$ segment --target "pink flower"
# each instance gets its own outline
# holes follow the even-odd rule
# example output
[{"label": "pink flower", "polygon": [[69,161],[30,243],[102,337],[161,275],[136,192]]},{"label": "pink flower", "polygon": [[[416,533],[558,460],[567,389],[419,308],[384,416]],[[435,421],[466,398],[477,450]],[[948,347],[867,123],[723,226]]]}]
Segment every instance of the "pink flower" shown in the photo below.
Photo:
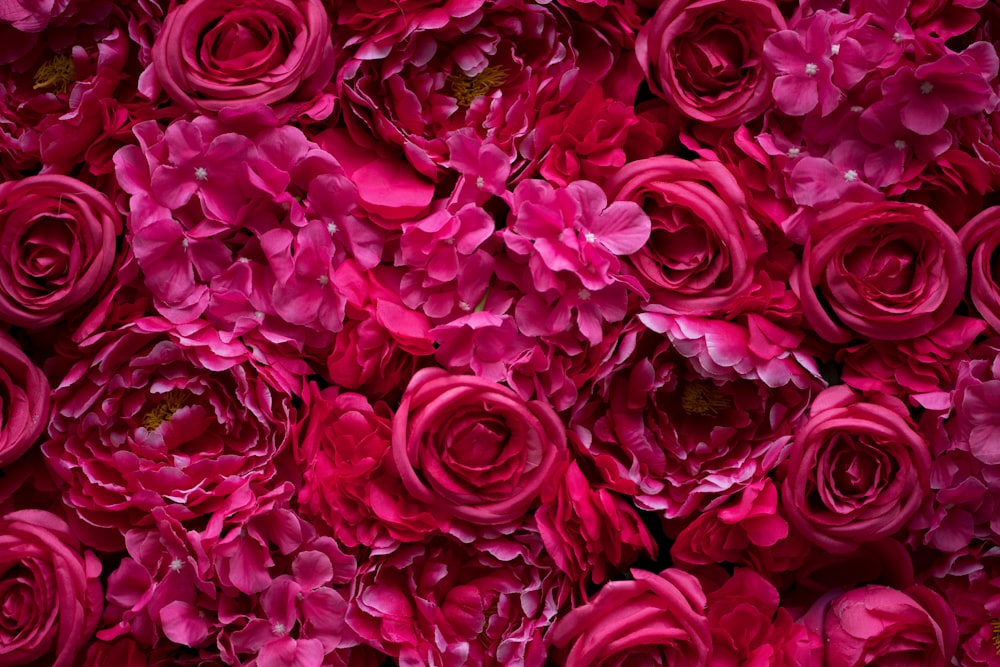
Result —
[{"label": "pink flower", "polygon": [[859,544],[890,536],[902,527],[919,508],[929,488],[930,453],[926,442],[910,423],[908,414],[901,402],[888,396],[869,394],[863,398],[840,384],[824,391],[813,401],[809,420],[797,431],[790,450],[786,477],[781,488],[783,505],[790,522],[812,541],[833,552],[851,551]]},{"label": "pink flower", "polygon": [[779,606],[781,600],[777,589],[753,570],[740,567],[721,587],[707,594],[707,614],[713,642],[711,665],[768,665],[774,667],[808,667],[822,663],[823,645],[821,637],[803,625],[794,621],[790,611]]},{"label": "pink flower", "polygon": [[957,631],[954,613],[939,595],[924,587],[914,586],[902,591],[883,586],[871,585],[843,593],[830,602],[824,617],[823,628],[826,644],[825,664],[831,667],[858,667],[869,664],[874,660],[911,662],[916,658],[927,667],[943,667],[950,665],[956,649]]},{"label": "pink flower", "polygon": [[632,570],[633,580],[609,582],[585,605],[576,608],[556,622],[551,635],[552,643],[565,654],[564,664],[568,667],[596,667],[602,665],[621,665],[640,660],[644,664],[659,667],[695,667],[708,664],[712,641],[708,621],[705,615],[706,597],[698,581],[693,575],[669,567],[658,575],[640,570]]},{"label": "pink flower", "polygon": [[175,103],[187,109],[214,113],[226,108],[259,104],[270,105],[286,116],[305,114],[317,119],[329,116],[333,101],[320,94],[333,74],[335,65],[329,16],[321,0],[281,0],[269,5],[257,3],[243,4],[229,0],[194,0],[171,8],[153,45],[153,61],[158,79]]},{"label": "pink flower", "polygon": [[543,487],[561,467],[566,446],[565,428],[548,403],[523,401],[509,388],[476,377],[452,375],[444,370],[427,368],[415,374],[403,395],[392,423],[392,446],[394,459],[407,491],[447,527],[452,518],[488,526],[499,526],[517,521],[536,503]]},{"label": "pink flower", "polygon": [[989,325],[994,332],[1000,332],[1000,286],[998,286],[993,267],[993,257],[1000,242],[1000,238],[995,231],[1000,228],[1000,207],[991,207],[984,210],[967,222],[959,231],[959,237],[966,255],[970,256],[971,285],[970,290],[971,301],[976,310]]},{"label": "pink flower", "polygon": [[965,285],[966,264],[958,237],[940,218],[927,208],[916,204],[886,202],[875,204],[844,204],[831,207],[815,216],[801,265],[795,266],[790,283],[802,302],[807,321],[821,337],[833,343],[845,343],[857,334],[880,340],[901,340],[926,334],[952,316],[962,297]]},{"label": "pink flower", "polygon": [[539,532],[547,550],[561,570],[573,580],[586,584],[588,579],[596,584],[601,584],[609,578],[612,570],[620,570],[634,562],[641,555],[655,556],[657,548],[652,538],[634,509],[620,497],[604,489],[594,488],[574,461],[559,481],[549,486],[543,491],[542,504],[535,514]]},{"label": "pink flower", "polygon": [[2,418],[0,422],[0,469],[8,467],[28,451],[36,442],[44,429],[49,416],[50,395],[51,391],[48,380],[40,369],[31,362],[14,339],[3,332],[0,336],[0,386],[4,400]]},{"label": "pink flower", "polygon": [[921,64],[915,68],[902,68],[882,82],[883,97],[901,103],[900,118],[906,128],[920,135],[930,135],[942,129],[950,116],[963,116],[991,110],[996,106],[998,99],[989,82],[996,78],[1000,65],[995,48],[986,42],[976,42],[961,53],[948,53],[937,60]]},{"label": "pink flower", "polygon": [[383,403],[374,407],[360,394],[340,393],[328,388],[321,393],[314,385],[311,389],[309,417],[300,434],[296,458],[303,470],[303,482],[299,499],[302,509],[330,526],[334,536],[347,546],[363,545],[383,549],[402,541],[418,541],[437,526],[437,520],[408,495],[399,476],[391,451],[391,414]]},{"label": "pink flower", "polygon": [[794,30],[782,30],[771,35],[765,43],[763,52],[766,61],[777,73],[772,86],[774,101],[778,109],[791,116],[803,116],[819,106],[821,115],[826,117],[837,107],[844,96],[843,90],[850,89],[866,75],[868,67],[862,45],[849,32],[859,22],[839,12],[821,11],[798,23]]},{"label": "pink flower", "polygon": [[763,47],[768,35],[786,27],[785,21],[775,4],[767,0],[712,0],[692,4],[681,0],[670,0],[659,5],[653,18],[644,24],[636,40],[636,54],[652,90],[687,116],[699,121],[732,127],[755,119],[770,106],[771,75],[763,63]]},{"label": "pink flower", "polygon": [[652,228],[648,242],[632,252],[629,259],[638,272],[643,285],[651,291],[651,302],[672,312],[697,314],[724,313],[751,290],[756,276],[755,264],[766,249],[763,235],[747,204],[746,196],[740,182],[720,163],[701,160],[687,161],[669,155],[631,162],[617,172],[606,187],[611,199],[639,202],[650,217]]},{"label": "pink flower", "polygon": [[[585,410],[575,412],[571,428],[582,438],[583,449],[611,489],[633,496],[639,508],[661,512],[667,518],[685,517],[712,504],[726,494],[759,481],[785,457],[793,428],[803,417],[810,389],[800,389],[790,382],[770,388],[750,371],[743,373],[730,365],[706,371],[699,367],[697,357],[685,358],[686,351],[650,332],[639,339],[634,356],[607,379],[599,383]],[[724,358],[730,364],[739,358]]]},{"label": "pink flower", "polygon": [[565,10],[553,4],[540,5],[519,0],[507,3],[475,3],[457,21],[439,23],[414,32],[405,40],[386,42],[377,32],[379,25],[365,26],[366,31],[352,36],[345,30],[348,57],[338,74],[346,122],[354,137],[369,134],[402,147],[408,159],[419,172],[437,181],[443,176],[441,165],[448,160],[450,134],[472,128],[478,137],[489,140],[509,156],[513,175],[525,169],[531,157],[522,147],[539,119],[575,104],[589,85],[600,81],[612,67],[618,46],[591,25],[572,21]]},{"label": "pink flower", "polygon": [[568,583],[543,553],[541,540],[533,533],[519,533],[497,539],[477,538],[470,545],[440,536],[422,544],[406,545],[386,554],[375,555],[362,565],[353,586],[347,622],[365,642],[397,659],[401,667],[416,667],[429,664],[540,667],[546,663],[546,642],[542,638],[568,596]]},{"label": "pink flower", "polygon": [[100,581],[101,563],[91,551],[81,551],[78,539],[63,520],[48,512],[37,510],[21,510],[0,517],[0,606],[4,611],[3,641],[0,645],[0,662],[11,665],[50,664],[54,667],[68,667],[74,664],[82,647],[95,631],[103,609],[104,597]]},{"label": "pink flower", "polygon": [[0,184],[0,320],[33,329],[49,325],[75,314],[102,288],[115,263],[117,239],[122,230],[121,217],[104,194],[73,178],[57,175],[39,175]]},{"label": "pink flower", "polygon": [[186,521],[211,513],[223,503],[227,494],[247,483],[268,483],[275,475],[274,457],[286,444],[295,412],[290,403],[295,379],[282,377],[280,367],[256,367],[249,350],[241,343],[222,344],[217,333],[198,323],[174,331],[157,319],[143,319],[112,333],[99,334],[84,342],[85,358],[73,366],[54,394],[50,439],[42,446],[48,464],[65,484],[64,501],[94,532],[80,537],[105,551],[120,548],[122,536],[129,527],[149,525],[153,508],[162,507],[179,520]]}]

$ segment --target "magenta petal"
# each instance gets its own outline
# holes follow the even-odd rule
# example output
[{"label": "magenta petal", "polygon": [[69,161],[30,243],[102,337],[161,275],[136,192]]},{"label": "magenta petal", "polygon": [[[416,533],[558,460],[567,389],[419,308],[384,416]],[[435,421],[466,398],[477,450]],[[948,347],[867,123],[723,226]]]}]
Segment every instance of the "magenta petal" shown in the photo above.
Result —
[{"label": "magenta petal", "polygon": [[904,126],[917,134],[928,135],[935,133],[944,127],[949,114],[947,105],[936,96],[926,95],[918,95],[902,108],[900,117]]},{"label": "magenta petal", "polygon": [[778,108],[783,112],[791,116],[802,116],[813,110],[819,102],[818,89],[815,79],[794,75],[787,75],[776,78],[772,86],[772,94]]},{"label": "magenta petal", "polygon": [[595,234],[596,240],[613,253],[620,255],[628,255],[636,252],[644,246],[649,239],[651,223],[649,218],[638,204],[634,202],[617,201],[611,204],[592,222],[590,231]]},{"label": "magenta petal", "polygon": [[321,667],[324,656],[323,644],[318,640],[308,639],[295,640],[286,636],[266,644],[261,650],[257,660],[258,667]]},{"label": "magenta petal", "polygon": [[296,582],[304,589],[312,590],[330,582],[333,576],[333,569],[329,559],[326,555],[318,551],[307,551],[299,554],[293,563],[292,568]]},{"label": "magenta petal", "polygon": [[206,620],[195,606],[183,601],[175,601],[164,606],[160,611],[160,618],[164,634],[170,640],[182,645],[195,647],[200,645],[207,639],[209,632],[209,626]]}]

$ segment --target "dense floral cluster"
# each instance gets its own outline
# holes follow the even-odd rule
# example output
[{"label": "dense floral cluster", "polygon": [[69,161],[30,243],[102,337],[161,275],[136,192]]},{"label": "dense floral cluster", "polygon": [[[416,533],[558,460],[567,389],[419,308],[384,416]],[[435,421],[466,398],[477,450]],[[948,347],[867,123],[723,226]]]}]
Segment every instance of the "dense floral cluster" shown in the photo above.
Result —
[{"label": "dense floral cluster", "polygon": [[986,666],[1000,664],[1000,22],[998,4],[984,0],[14,0],[0,3],[0,666],[117,667],[621,666],[734,667]]}]

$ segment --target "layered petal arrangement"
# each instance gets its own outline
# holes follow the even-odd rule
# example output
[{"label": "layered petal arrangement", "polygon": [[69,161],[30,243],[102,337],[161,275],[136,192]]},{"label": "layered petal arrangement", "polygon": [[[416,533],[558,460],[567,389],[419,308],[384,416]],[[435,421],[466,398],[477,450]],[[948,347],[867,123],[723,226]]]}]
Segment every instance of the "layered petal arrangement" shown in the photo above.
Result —
[{"label": "layered petal arrangement", "polygon": [[1000,6],[986,0],[11,0],[0,3],[0,667],[862,667],[984,667],[1000,663]]}]

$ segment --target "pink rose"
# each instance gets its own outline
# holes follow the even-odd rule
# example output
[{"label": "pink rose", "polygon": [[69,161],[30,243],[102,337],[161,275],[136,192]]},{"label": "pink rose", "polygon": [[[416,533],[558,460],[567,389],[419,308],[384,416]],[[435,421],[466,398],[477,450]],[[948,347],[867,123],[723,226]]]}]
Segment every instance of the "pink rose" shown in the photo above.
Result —
[{"label": "pink rose", "polygon": [[63,320],[93,297],[103,285],[115,263],[117,237],[122,231],[121,217],[104,194],[82,182],[63,175],[39,175],[0,184],[0,320],[28,328],[39,328]]},{"label": "pink rose", "polygon": [[610,199],[639,202],[651,219],[652,227],[648,243],[629,256],[645,286],[650,290],[652,302],[676,313],[704,314],[723,313],[754,287],[755,262],[766,250],[763,234],[751,216],[742,185],[722,163],[699,160],[692,161],[670,156],[659,156],[629,163],[617,172],[606,185]]},{"label": "pink rose", "polygon": [[955,614],[938,594],[921,586],[913,586],[903,591],[883,586],[870,585],[844,593],[832,601],[824,616],[823,627],[826,640],[826,666],[831,667],[859,667],[872,664],[919,665],[923,667],[943,667],[950,665],[957,648],[958,632]]},{"label": "pink rose", "polygon": [[565,667],[594,667],[635,664],[663,667],[702,667],[707,664],[712,642],[708,622],[705,615],[706,597],[697,579],[688,573],[669,567],[658,575],[640,570],[632,570],[634,580],[609,582],[586,604],[573,610],[558,621],[553,628],[551,636],[554,646],[567,652],[564,663]]},{"label": "pink rose", "polygon": [[951,317],[962,298],[966,280],[966,262],[958,236],[934,212],[922,205],[894,202],[846,203],[830,207],[817,215],[810,229],[802,262],[792,272],[791,285],[801,299],[807,320],[821,337],[832,343],[846,343],[858,334],[878,340],[902,340],[924,335]]},{"label": "pink rose", "polygon": [[191,0],[171,8],[153,45],[152,58],[156,73],[164,89],[177,104],[188,109],[212,112],[254,104],[273,105],[289,102],[299,102],[303,108],[313,104],[308,113],[319,119],[332,112],[332,101],[316,99],[331,79],[335,67],[329,16],[321,0]]},{"label": "pink rose", "polygon": [[405,391],[392,423],[392,443],[394,458],[404,485],[412,496],[443,517],[452,517],[479,524],[494,525],[517,521],[535,503],[544,484],[550,483],[566,449],[565,428],[554,410],[546,403],[525,401],[507,387],[473,376],[452,375],[443,369],[427,368],[416,373]]},{"label": "pink rose", "polygon": [[994,261],[997,249],[1000,244],[1000,205],[985,209],[966,223],[958,233],[965,253],[970,256],[971,283],[970,292],[971,301],[976,310],[995,332],[1000,332],[1000,276],[996,271]]},{"label": "pink rose", "polygon": [[101,563],[92,552],[81,552],[79,543],[64,521],[49,512],[37,510],[21,510],[0,517],[0,607],[3,617],[0,646],[0,665],[46,664],[55,667],[68,667],[74,664],[82,647],[94,632],[103,611],[104,597],[99,579]]},{"label": "pink rose", "polygon": [[0,394],[4,398],[0,418],[0,469],[8,466],[22,456],[37,440],[48,420],[50,389],[49,383],[42,371],[31,362],[14,339],[7,334],[0,332]]},{"label": "pink rose", "polygon": [[897,399],[877,393],[861,397],[843,384],[824,391],[813,400],[810,417],[794,437],[782,491],[783,506],[791,523],[808,538],[832,552],[848,552],[860,544],[889,536],[902,527],[920,506],[929,488],[930,455],[926,442],[913,428],[904,405]]},{"label": "pink rose", "polygon": [[636,53],[653,92],[677,107],[684,114],[696,120],[731,127],[755,119],[772,104],[771,91],[772,76],[763,63],[763,45],[769,35],[787,26],[775,3],[765,0],[704,0],[692,3],[685,0],[669,0],[659,5],[655,15],[642,28],[636,41]]}]

